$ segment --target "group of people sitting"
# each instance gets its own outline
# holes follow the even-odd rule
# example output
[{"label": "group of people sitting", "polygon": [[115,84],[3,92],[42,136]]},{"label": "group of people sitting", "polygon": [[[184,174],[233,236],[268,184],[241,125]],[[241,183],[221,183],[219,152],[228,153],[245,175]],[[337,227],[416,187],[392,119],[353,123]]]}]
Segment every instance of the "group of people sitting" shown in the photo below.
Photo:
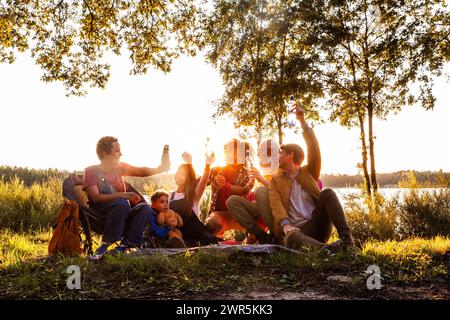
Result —
[{"label": "group of people sitting", "polygon": [[[160,190],[151,195],[151,205],[147,204],[137,193],[126,191],[123,176],[150,176],[167,171],[170,166],[168,150],[164,150],[160,166],[156,168],[137,167],[121,162],[120,144],[115,137],[102,137],[97,144],[97,153],[101,164],[85,168],[83,188],[87,193],[90,205],[106,218],[101,244],[94,254],[94,259],[102,257],[113,243],[121,242],[112,250],[117,253],[135,247],[142,247],[144,242],[157,246],[177,248],[221,243],[224,232],[230,230],[245,230],[258,244],[279,244],[295,249],[306,247],[330,252],[355,246],[341,205],[335,193],[330,189],[324,189],[319,179],[321,167],[321,158],[319,145],[312,128],[308,126],[301,108],[297,108],[296,116],[301,126],[307,147],[307,163],[303,165],[305,158],[303,149],[298,144],[286,144],[279,146],[273,139],[262,142],[257,151],[261,170],[257,170],[251,163],[249,143],[235,140],[225,145],[226,166],[211,168],[215,155],[207,155],[203,174],[198,178],[192,165],[192,157],[187,152],[183,154],[184,163],[178,169],[175,176],[176,190],[171,192]],[[204,224],[200,219],[200,201],[208,184],[211,186],[211,198],[208,214]],[[339,240],[327,245],[333,226],[337,229]]]}]

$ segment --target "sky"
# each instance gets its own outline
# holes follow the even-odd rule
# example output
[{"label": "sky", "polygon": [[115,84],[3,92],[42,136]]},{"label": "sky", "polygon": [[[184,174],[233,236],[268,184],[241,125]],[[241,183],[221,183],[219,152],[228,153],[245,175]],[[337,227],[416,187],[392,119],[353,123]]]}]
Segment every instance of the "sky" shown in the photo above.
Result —
[{"label": "sky", "polygon": [[[42,72],[27,53],[19,54],[14,64],[0,64],[0,108],[1,112],[0,139],[0,165],[5,165],[44,169],[51,168],[78,170],[99,162],[95,150],[98,139],[107,134],[119,138],[123,155],[122,161],[138,166],[155,167],[159,165],[163,146],[169,144],[173,172],[182,161],[181,154],[185,151],[192,153],[195,169],[200,173],[204,164],[204,157],[206,138],[211,136],[211,147],[217,155],[216,165],[223,164],[223,143],[239,135],[230,118],[221,119],[214,123],[211,118],[214,111],[213,102],[221,97],[224,90],[219,73],[200,56],[194,57],[182,57],[175,61],[169,75],[149,68],[147,75],[139,76],[129,75],[130,65],[127,56],[111,57],[111,77],[105,89],[89,89],[86,97],[66,97],[64,87],[58,83],[45,83],[40,80]],[[383,121],[374,121],[377,172],[391,172],[401,170],[439,170],[450,171],[448,140],[450,136],[450,84],[444,76],[436,80],[434,91],[437,100],[434,111],[425,111],[418,106],[406,107],[402,112]],[[327,122],[314,127],[322,153],[322,173],[357,174],[356,164],[361,160],[358,128],[349,130],[335,123]],[[284,142],[295,142],[305,147],[301,135],[288,131]]]}]

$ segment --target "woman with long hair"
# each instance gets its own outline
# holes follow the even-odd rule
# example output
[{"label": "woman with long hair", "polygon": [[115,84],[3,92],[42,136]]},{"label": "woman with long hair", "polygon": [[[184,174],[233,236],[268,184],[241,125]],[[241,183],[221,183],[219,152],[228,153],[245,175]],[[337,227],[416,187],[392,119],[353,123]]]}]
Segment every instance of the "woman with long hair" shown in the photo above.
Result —
[{"label": "woman with long hair", "polygon": [[207,231],[205,225],[200,221],[199,216],[200,211],[199,206],[200,201],[208,182],[211,170],[211,165],[214,161],[214,156],[207,156],[205,168],[201,178],[197,179],[192,163],[192,158],[190,154],[184,153],[183,157],[186,163],[179,166],[175,178],[177,189],[170,193],[169,204],[170,209],[180,214],[183,220],[183,226],[179,228],[183,235],[183,238],[187,246],[192,246],[213,244],[218,242],[218,238]]}]

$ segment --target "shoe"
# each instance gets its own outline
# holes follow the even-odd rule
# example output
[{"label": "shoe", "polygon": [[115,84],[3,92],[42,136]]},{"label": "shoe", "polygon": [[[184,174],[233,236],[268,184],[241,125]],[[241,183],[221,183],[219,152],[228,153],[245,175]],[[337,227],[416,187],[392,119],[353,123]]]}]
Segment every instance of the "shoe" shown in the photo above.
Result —
[{"label": "shoe", "polygon": [[97,249],[95,253],[88,258],[92,261],[96,261],[99,260],[107,253],[109,244],[105,243],[102,243]]},{"label": "shoe", "polygon": [[299,230],[295,230],[286,234],[283,239],[283,245],[291,249],[302,250],[306,248],[308,250],[319,250],[324,247],[324,244],[312,238],[307,236]]},{"label": "shoe", "polygon": [[110,254],[115,255],[117,255],[125,253],[125,252],[128,248],[128,246],[121,244],[110,251]]},{"label": "shoe", "polygon": [[323,246],[320,250],[319,248],[318,254],[319,252],[319,256],[324,257],[329,257],[333,254],[332,253],[327,247],[327,245]]},{"label": "shoe", "polygon": [[187,248],[186,244],[185,243],[181,238],[177,237],[173,237],[169,240],[169,244],[170,248]]},{"label": "shoe", "polygon": [[255,236],[259,244],[273,244],[273,240],[267,233],[262,230],[258,230],[255,234]]},{"label": "shoe", "polygon": [[334,241],[334,242],[330,244],[326,244],[321,250],[327,250],[332,254],[334,254],[338,252],[339,250],[344,248],[344,244],[343,240],[339,239],[340,240]]}]

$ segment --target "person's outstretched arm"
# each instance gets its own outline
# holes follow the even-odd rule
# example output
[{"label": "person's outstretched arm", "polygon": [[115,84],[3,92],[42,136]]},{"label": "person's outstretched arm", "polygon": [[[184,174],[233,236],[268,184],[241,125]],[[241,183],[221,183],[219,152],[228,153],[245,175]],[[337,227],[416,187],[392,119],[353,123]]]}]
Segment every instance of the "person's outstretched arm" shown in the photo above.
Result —
[{"label": "person's outstretched arm", "polygon": [[203,174],[200,179],[196,187],[195,192],[194,202],[199,202],[201,198],[202,197],[208,183],[211,171],[211,167],[210,164],[206,163],[205,168]]},{"label": "person's outstretched arm", "polygon": [[168,147],[165,146],[162,154],[160,166],[156,168],[142,167],[137,167],[130,165],[126,163],[121,163],[120,166],[122,176],[132,176],[143,177],[156,175],[169,170],[170,168],[170,163]]},{"label": "person's outstretched arm", "polygon": [[[195,191],[194,198],[194,202],[199,202],[201,198],[202,197],[210,178],[211,170],[211,165],[214,163],[215,159],[214,155],[209,155],[211,156],[206,156],[205,167],[203,174],[197,184]],[[183,160],[184,160],[186,164],[192,165],[192,156],[189,152],[185,152],[182,154]]]},{"label": "person's outstretched arm", "polygon": [[304,117],[304,113],[303,108],[297,107],[296,115],[301,125],[303,132],[303,136],[305,140],[307,148],[307,159],[308,163],[307,166],[308,170],[316,181],[320,178],[321,164],[321,156],[319,144],[312,128],[309,127]]},{"label": "person's outstretched arm", "polygon": [[255,168],[253,167],[251,170],[251,176],[260,182],[264,187],[269,188],[270,182],[270,181],[263,177],[259,171]]},{"label": "person's outstretched arm", "polygon": [[158,168],[141,167],[137,167],[130,165],[126,163],[121,163],[120,165],[121,171],[123,176],[131,176],[142,177],[151,176],[162,173],[163,172],[167,170],[163,170],[162,166],[156,167]]}]

